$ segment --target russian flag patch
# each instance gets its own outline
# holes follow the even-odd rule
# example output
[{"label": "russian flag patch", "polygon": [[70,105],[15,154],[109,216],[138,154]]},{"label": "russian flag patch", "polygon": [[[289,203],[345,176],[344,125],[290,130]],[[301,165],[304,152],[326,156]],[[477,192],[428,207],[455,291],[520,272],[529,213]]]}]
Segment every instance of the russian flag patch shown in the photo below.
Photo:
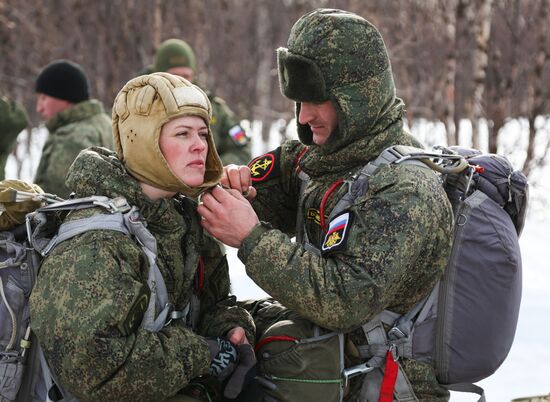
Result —
[{"label": "russian flag patch", "polygon": [[352,216],[351,212],[346,212],[334,218],[330,221],[328,231],[325,237],[324,241],[322,245],[322,250],[323,254],[343,249],[346,244],[350,225],[351,227]]},{"label": "russian flag patch", "polygon": [[236,125],[229,129],[229,134],[234,142],[238,145],[246,145],[246,144],[248,140],[245,132],[243,128],[239,125]]}]

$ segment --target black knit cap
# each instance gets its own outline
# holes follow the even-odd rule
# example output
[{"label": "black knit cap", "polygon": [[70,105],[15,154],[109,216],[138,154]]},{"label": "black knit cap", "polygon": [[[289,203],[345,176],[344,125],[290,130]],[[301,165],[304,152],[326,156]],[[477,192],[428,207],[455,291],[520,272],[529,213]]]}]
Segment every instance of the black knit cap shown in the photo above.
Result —
[{"label": "black knit cap", "polygon": [[49,64],[42,70],[37,79],[35,88],[37,93],[41,93],[56,98],[68,101],[72,103],[76,103],[90,99],[89,98],[88,81],[84,71],[81,66],[68,60],[55,60]]}]

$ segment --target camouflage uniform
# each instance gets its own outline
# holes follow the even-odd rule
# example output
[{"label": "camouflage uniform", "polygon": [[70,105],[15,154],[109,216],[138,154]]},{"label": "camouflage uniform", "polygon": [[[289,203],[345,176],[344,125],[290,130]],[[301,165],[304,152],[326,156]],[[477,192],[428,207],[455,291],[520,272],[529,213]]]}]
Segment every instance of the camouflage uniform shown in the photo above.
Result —
[{"label": "camouflage uniform", "polygon": [[[452,211],[438,177],[431,169],[409,165],[385,165],[370,177],[368,192],[356,199],[349,209],[350,216],[341,242],[332,248],[320,223],[320,210],[323,197],[331,185],[339,179],[347,179],[380,154],[385,148],[397,144],[420,146],[403,128],[404,103],[396,96],[389,60],[380,33],[369,23],[357,15],[336,10],[318,10],[301,18],[292,29],[287,49],[279,49],[279,72],[283,94],[296,101],[298,116],[302,101],[313,102],[331,101],[338,114],[338,126],[323,146],[312,144],[312,133],[309,126],[298,124],[299,141],[290,141],[265,156],[257,158],[249,164],[257,194],[253,206],[261,221],[244,241],[238,254],[251,278],[268,293],[287,307],[324,328],[346,332],[356,346],[366,342],[360,326],[385,309],[403,314],[428,294],[442,273],[449,255],[452,236]],[[438,385],[432,365],[403,359],[401,363],[412,383],[417,398],[422,401],[446,401],[450,393]],[[304,242],[290,242],[297,232],[297,215],[301,211],[307,240],[319,249],[326,248],[320,256],[304,248]],[[327,198],[324,214],[326,220],[337,201],[349,190],[343,184]],[[311,62],[318,66],[323,84],[300,81],[300,72],[312,76]],[[300,169],[310,177],[299,210],[300,180],[298,176]],[[356,400],[359,376],[346,400]],[[348,353],[348,365],[360,363]]]},{"label": "camouflage uniform", "polygon": [[234,114],[224,100],[207,92],[210,101],[212,105],[213,111],[212,119],[210,123],[210,126],[216,147],[224,165],[233,164],[243,165],[249,162],[251,158],[250,141],[245,132],[236,119]]},{"label": "camouflage uniform", "polygon": [[42,187],[45,192],[52,193],[65,198],[69,195],[70,191],[65,185],[65,177],[71,164],[81,150],[91,146],[99,146],[114,149],[111,130],[111,121],[108,115],[104,112],[102,104],[96,100],[88,100],[76,104],[72,107],[57,114],[45,123],[49,131],[49,136],[43,148],[42,155],[37,171],[34,182]]},{"label": "camouflage uniform", "polygon": [[[197,219],[194,202],[182,196],[152,202],[142,192],[138,182],[129,175],[115,154],[103,148],[90,148],[79,155],[68,173],[67,184],[79,196],[100,195],[125,197],[130,204],[138,206],[158,244],[158,264],[167,286],[169,300],[179,311],[187,304],[196,288],[196,273],[199,262],[199,250],[205,262],[204,286],[200,294],[201,308],[197,334],[176,321],[155,334],[139,327],[147,303],[140,303],[148,294],[147,277],[149,268],[146,258],[137,244],[119,232],[101,230],[91,231],[59,245],[44,262],[31,299],[32,323],[50,365],[63,385],[81,401],[162,401],[184,388],[193,378],[207,373],[211,359],[207,344],[202,336],[219,336],[235,326],[242,326],[250,339],[254,339],[254,324],[246,311],[232,305],[233,301],[228,295],[230,285],[226,260],[217,242],[203,234]],[[103,211],[95,209],[72,212],[68,219],[76,219]]]},{"label": "camouflage uniform", "polygon": [[5,176],[4,170],[7,159],[15,144],[18,134],[28,125],[26,113],[21,107],[4,97],[0,97],[0,180],[3,180]]}]

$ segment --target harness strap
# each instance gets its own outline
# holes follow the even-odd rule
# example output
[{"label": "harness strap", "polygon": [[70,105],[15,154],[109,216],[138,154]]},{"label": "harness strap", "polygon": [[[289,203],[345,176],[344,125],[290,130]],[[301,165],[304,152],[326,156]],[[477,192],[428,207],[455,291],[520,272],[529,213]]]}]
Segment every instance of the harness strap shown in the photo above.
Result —
[{"label": "harness strap", "polygon": [[386,356],[386,362],[384,372],[384,376],[380,387],[379,402],[393,402],[393,395],[397,377],[399,368],[397,363],[394,359],[394,357],[391,351],[392,350],[388,350]]},{"label": "harness strap", "polygon": [[308,242],[307,235],[305,232],[304,227],[303,204],[305,189],[310,178],[306,173],[301,170],[298,174],[300,181],[300,194],[298,204],[297,218],[296,233],[296,243],[304,243]]},{"label": "harness strap", "polygon": [[[361,400],[371,401],[375,401],[379,400],[382,384],[384,379],[381,367],[386,363],[387,357],[391,355],[392,361],[394,358],[393,354],[388,355],[387,352],[395,347],[392,343],[388,341],[382,320],[387,321],[398,315],[387,310],[380,315],[371,320],[362,327],[369,345],[385,345],[386,353],[381,356],[373,356],[368,360],[367,364],[372,367],[378,367],[379,369],[367,374],[363,382],[361,390]],[[411,385],[400,364],[396,360],[397,372],[393,394],[396,401],[403,402],[418,402]],[[388,380],[387,383],[393,382]]]},{"label": "harness strap", "polygon": [[[66,222],[60,225],[57,235],[53,237],[42,252],[45,256],[57,245],[78,235],[93,230],[111,230],[120,232],[135,239],[144,253],[149,263],[149,271],[147,281],[151,294],[148,306],[143,318],[142,327],[150,332],[157,332],[173,320],[182,319],[188,316],[190,308],[189,304],[181,311],[175,310],[173,305],[168,302],[168,294],[165,283],[157,263],[157,245],[156,240],[142,221],[139,211],[136,207],[132,207],[127,213],[116,212],[111,214],[100,214],[89,217]],[[56,208],[51,208],[45,207],[49,210],[59,210]],[[77,205],[85,205],[82,201]],[[90,203],[86,202],[89,208]],[[99,204],[91,204],[94,206]]]},{"label": "harness strap", "polygon": [[445,385],[441,385],[450,391],[465,392],[474,393],[480,396],[477,402],[486,402],[485,396],[483,388],[471,383],[457,383],[459,384]]},{"label": "harness strap", "polygon": [[45,386],[46,391],[45,400],[47,402],[77,402],[76,398],[67,391],[62,387],[58,385],[59,382],[51,369],[50,369],[45,357],[44,353],[39,343],[37,341],[36,345],[41,367],[43,379]]}]

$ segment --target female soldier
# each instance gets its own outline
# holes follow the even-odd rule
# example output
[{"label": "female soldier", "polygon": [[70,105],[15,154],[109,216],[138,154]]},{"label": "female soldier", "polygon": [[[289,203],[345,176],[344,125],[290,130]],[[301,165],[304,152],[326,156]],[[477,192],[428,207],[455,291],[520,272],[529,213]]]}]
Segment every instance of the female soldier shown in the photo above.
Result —
[{"label": "female soldier", "polygon": [[[227,375],[237,364],[235,357],[237,350],[241,359],[233,375],[253,365],[253,353],[247,339],[254,339],[254,325],[248,313],[234,305],[234,300],[228,297],[230,283],[226,259],[218,243],[203,234],[195,211],[197,195],[218,183],[223,169],[210,134],[211,105],[203,91],[183,78],[164,73],[136,77],[127,83],[116,97],[113,109],[113,132],[117,153],[101,148],[90,148],[81,152],[69,170],[66,182],[79,198],[94,195],[125,198],[129,204],[138,207],[142,217],[157,243],[157,262],[166,286],[169,300],[176,311],[185,311],[193,296],[200,301],[200,309],[195,308],[186,316],[199,318],[168,321],[158,333],[148,330],[142,323],[151,291],[147,281],[149,265],[144,254],[134,240],[120,232],[109,230],[91,230],[59,244],[44,262],[31,299],[32,326],[39,339],[47,361],[60,385],[79,400],[102,401],[162,401],[181,391],[197,396],[197,387],[188,386],[192,379],[204,374]],[[101,207],[70,212],[66,222],[106,212]],[[233,385],[232,396],[238,393],[241,384]],[[227,359],[218,359],[225,351]]]}]

